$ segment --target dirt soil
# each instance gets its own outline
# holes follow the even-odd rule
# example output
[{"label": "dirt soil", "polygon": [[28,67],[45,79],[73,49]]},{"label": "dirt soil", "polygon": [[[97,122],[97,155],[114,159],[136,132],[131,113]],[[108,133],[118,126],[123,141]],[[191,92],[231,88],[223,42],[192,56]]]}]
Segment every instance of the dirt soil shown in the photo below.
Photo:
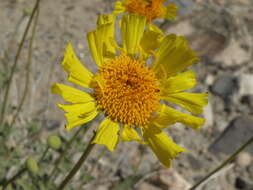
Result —
[{"label": "dirt soil", "polygon": [[[207,120],[205,126],[199,131],[195,131],[178,124],[169,127],[168,131],[173,140],[189,151],[180,155],[174,162],[170,169],[163,169],[150,150],[133,142],[129,143],[121,143],[112,154],[99,145],[83,168],[73,180],[73,188],[94,190],[123,189],[125,184],[134,178],[138,181],[133,187],[124,189],[154,190],[186,190],[213,169],[233,152],[253,134],[253,41],[253,0],[176,0],[180,10],[177,21],[164,23],[162,27],[166,34],[173,33],[186,36],[192,48],[197,51],[201,59],[200,63],[192,66],[193,70],[197,72],[199,83],[193,92],[209,92],[209,103],[203,115]],[[110,0],[41,0],[39,22],[35,39],[28,97],[16,123],[17,126],[23,126],[30,122],[35,121],[42,126],[40,135],[31,139],[27,128],[16,127],[15,130],[20,130],[17,138],[13,137],[7,144],[14,147],[18,145],[20,139],[24,145],[37,141],[44,142],[47,136],[59,132],[63,139],[69,139],[76,129],[70,132],[64,130],[65,121],[62,112],[55,106],[55,102],[62,102],[59,97],[51,94],[50,87],[54,82],[62,82],[67,84],[66,75],[60,65],[67,42],[71,42],[84,65],[92,71],[96,71],[96,67],[91,58],[87,45],[86,34],[95,28],[97,16],[112,11],[114,1]],[[35,0],[0,0],[0,88],[4,85],[3,79],[13,63],[16,52],[29,17],[24,13],[32,9]],[[200,188],[204,190],[220,190],[253,189],[253,145]],[[27,60],[28,44],[27,40],[21,54],[21,58],[11,87],[9,103],[10,107],[7,117],[11,120],[13,113],[19,102],[24,89],[25,77],[25,65]],[[74,146],[79,146],[93,134],[91,128],[78,145],[72,146],[69,151],[68,158],[73,164],[83,150],[79,147],[77,151]],[[93,179],[84,184],[79,180],[83,171],[90,171]],[[66,174],[69,168],[60,173],[54,183],[58,184]],[[22,155],[35,154],[28,146],[24,146]],[[6,167],[5,171],[11,176],[18,168]],[[95,128],[100,120],[95,120],[91,125]],[[163,21],[157,21],[156,25],[161,25]],[[2,102],[3,94],[1,89],[0,98]],[[53,153],[52,158],[56,157],[58,153]],[[21,158],[20,163],[24,161],[25,158]]]}]

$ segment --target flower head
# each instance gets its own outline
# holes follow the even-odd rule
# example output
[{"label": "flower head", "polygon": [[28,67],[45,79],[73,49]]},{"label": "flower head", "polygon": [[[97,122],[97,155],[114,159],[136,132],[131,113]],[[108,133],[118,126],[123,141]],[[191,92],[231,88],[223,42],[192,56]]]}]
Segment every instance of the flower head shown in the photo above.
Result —
[{"label": "flower head", "polygon": [[[185,91],[195,86],[196,80],[194,72],[186,68],[199,61],[196,55],[190,48],[184,37],[178,36],[171,34],[166,36],[160,31],[152,25],[146,25],[146,17],[132,14],[123,16],[121,21],[122,47],[118,46],[114,39],[114,25],[115,19],[114,15],[100,16],[98,22],[96,30],[88,33],[87,37],[92,56],[98,67],[98,72],[94,74],[84,67],[79,60],[70,44],[67,46],[62,64],[63,67],[68,74],[69,81],[84,88],[90,88],[94,90],[90,93],[61,84],[54,84],[52,88],[52,92],[60,95],[71,104],[58,104],[59,107],[64,110],[67,121],[66,129],[69,130],[76,126],[86,123],[94,119],[100,112],[104,114],[105,118],[99,125],[96,136],[93,143],[105,145],[110,151],[114,150],[119,140],[124,141],[130,141],[135,140],[150,147],[164,166],[169,168],[171,161],[181,152],[186,151],[174,143],[162,130],[169,125],[179,122],[184,124],[194,129],[200,129],[204,122],[204,119],[199,117],[180,112],[162,103],[163,100],[178,105],[194,114],[200,114],[207,103],[207,93],[189,93]],[[151,66],[148,62],[152,62]]]},{"label": "flower head", "polygon": [[155,19],[158,18],[165,18],[174,20],[176,16],[177,10],[177,8],[175,4],[170,4],[167,6],[163,5],[166,0],[124,0],[120,1],[116,1],[114,11],[116,13],[123,13],[125,12],[137,14],[146,17],[148,22],[150,22]]}]

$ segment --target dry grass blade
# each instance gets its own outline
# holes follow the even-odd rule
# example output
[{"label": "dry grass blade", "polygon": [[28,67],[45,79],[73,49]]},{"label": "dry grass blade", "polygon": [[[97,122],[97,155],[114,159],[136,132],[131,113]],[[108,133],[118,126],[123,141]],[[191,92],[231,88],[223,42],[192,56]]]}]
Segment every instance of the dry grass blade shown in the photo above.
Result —
[{"label": "dry grass blade", "polygon": [[33,9],[27,25],[25,29],[25,31],[22,37],[22,39],[17,51],[17,53],[15,57],[14,63],[11,69],[10,76],[8,80],[7,79],[7,84],[3,100],[3,104],[0,115],[0,126],[3,122],[5,113],[8,100],[8,99],[10,88],[13,78],[18,62],[21,52],[23,46],[26,38],[28,34],[32,21],[39,6],[39,4],[40,0],[37,0]]},{"label": "dry grass blade", "polygon": [[36,28],[38,23],[39,13],[39,4],[37,9],[36,14],[32,31],[32,35],[30,40],[28,54],[28,58],[27,63],[25,68],[26,70],[25,82],[25,86],[23,94],[21,98],[21,100],[17,108],[17,110],[11,122],[10,127],[11,129],[14,124],[22,108],[24,103],[29,89],[30,73],[30,67],[32,63],[33,45],[34,40],[36,32]]}]

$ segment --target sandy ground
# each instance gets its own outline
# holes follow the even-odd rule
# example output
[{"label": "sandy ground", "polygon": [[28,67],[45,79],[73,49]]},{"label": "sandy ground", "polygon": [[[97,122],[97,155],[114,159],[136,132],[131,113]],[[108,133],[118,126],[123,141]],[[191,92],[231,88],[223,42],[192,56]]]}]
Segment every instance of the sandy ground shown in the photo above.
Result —
[{"label": "sandy ground", "polygon": [[[253,31],[253,2],[249,0],[233,0],[185,1],[177,1],[181,11],[176,22],[163,24],[163,30],[167,33],[175,33],[179,35],[185,35],[189,40],[192,48],[196,50],[201,58],[201,62],[191,67],[197,72],[200,83],[193,91],[198,92],[209,92],[209,103],[203,115],[208,120],[202,130],[194,131],[179,125],[173,126],[168,129],[169,133],[178,144],[186,148],[188,152],[181,155],[175,160],[171,169],[166,170],[161,167],[151,152],[147,149],[134,143],[120,143],[115,152],[111,153],[101,147],[97,147],[85,166],[78,174],[72,186],[79,189],[124,189],[117,184],[122,184],[133,176],[141,176],[138,183],[133,187],[128,186],[125,189],[156,190],[185,190],[201,178],[223,160],[251,136],[253,135],[252,115],[253,111],[253,53],[252,49]],[[34,45],[33,59],[28,97],[16,123],[19,134],[6,143],[15,147],[21,138],[26,145],[36,140],[35,144],[43,143],[48,135],[59,132],[63,139],[69,139],[75,130],[68,133],[64,131],[64,120],[62,112],[54,104],[62,100],[50,93],[50,86],[55,82],[66,82],[66,75],[60,65],[66,43],[71,42],[85,66],[94,72],[96,68],[87,49],[86,33],[95,28],[97,15],[103,13],[109,13],[114,5],[112,0],[60,0],[56,1],[42,0],[40,8],[39,22]],[[13,63],[15,54],[29,17],[24,14],[24,10],[31,10],[35,0],[0,0],[0,62],[1,72],[0,85],[2,89],[5,75]],[[252,161],[253,145],[246,151],[199,189],[209,190],[252,189],[253,173]],[[25,76],[25,65],[27,60],[28,42],[26,40],[11,88],[7,118],[11,119],[23,93]],[[81,141],[70,148],[68,158],[73,163],[80,155],[82,143],[93,133],[90,129],[87,136],[79,139]],[[41,127],[41,134],[35,138],[30,139],[28,128],[18,126],[23,126],[35,120]],[[85,184],[80,181],[81,172],[91,171],[91,175],[94,179]],[[18,166],[5,165],[4,169],[10,176],[17,170]],[[31,150],[28,146],[24,145],[21,154],[25,157],[27,153],[35,155],[37,150]],[[56,185],[61,180],[67,170],[63,170],[55,180]],[[91,125],[95,127],[99,121],[94,121]],[[56,158],[57,153],[52,153],[51,157]],[[137,172],[134,167],[140,163]],[[4,97],[1,89],[0,100]],[[102,150],[103,154],[99,160],[98,158]],[[159,26],[161,21],[156,21]],[[91,165],[97,163],[95,167]],[[79,147],[77,151],[75,146]],[[26,158],[22,158],[21,162]]]}]

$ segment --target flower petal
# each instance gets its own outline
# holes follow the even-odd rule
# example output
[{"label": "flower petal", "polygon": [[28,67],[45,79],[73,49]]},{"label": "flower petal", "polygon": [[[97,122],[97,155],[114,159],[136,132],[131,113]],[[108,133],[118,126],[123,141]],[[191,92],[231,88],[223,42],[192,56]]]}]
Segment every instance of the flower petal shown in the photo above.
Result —
[{"label": "flower petal", "polygon": [[126,12],[126,10],[127,10],[124,2],[120,1],[116,1],[115,4],[113,13],[116,14],[118,14]]},{"label": "flower petal", "polygon": [[122,18],[121,23],[121,27],[122,39],[123,47],[127,53],[131,55],[135,55],[136,54],[139,47],[141,38],[143,35],[146,22],[146,18],[143,16],[133,15],[135,14],[130,14],[128,15],[123,15]]},{"label": "flower petal", "polygon": [[128,125],[124,125],[123,128],[122,134],[121,135],[122,141],[133,141],[133,140],[137,141],[142,142],[142,140],[135,129],[132,127]]},{"label": "flower petal", "polygon": [[[167,78],[172,75],[178,72],[199,61],[195,52],[191,50],[185,38],[181,36],[176,36],[175,34],[171,34],[165,37],[164,37],[156,53],[156,60],[153,66],[154,71],[156,72],[159,78],[163,78],[161,77]],[[166,74],[161,76],[161,73],[165,73]]]},{"label": "flower petal", "polygon": [[92,101],[94,101],[94,99],[90,94],[72,87],[62,84],[56,83],[51,87],[52,93],[54,93],[60,95],[66,101],[73,103],[84,103]]},{"label": "flower petal", "polygon": [[87,34],[87,38],[90,50],[93,58],[97,65],[100,66],[105,62],[106,58],[114,56],[116,51],[114,46],[110,43],[114,38],[114,26],[115,16],[113,15],[100,15],[98,18],[97,29]]},{"label": "flower petal", "polygon": [[72,129],[72,128],[83,124],[88,122],[92,120],[96,117],[99,112],[97,110],[96,106],[94,102],[87,102],[89,103],[75,104],[70,104],[66,105],[62,104],[57,104],[59,108],[60,108],[65,112],[66,112],[65,116],[67,121],[66,129],[68,130]]},{"label": "flower petal", "polygon": [[95,137],[95,138],[92,143],[94,143],[107,146],[107,148],[111,151],[113,151],[115,148],[118,142],[118,140],[120,128],[119,124],[112,121],[111,120],[106,118],[106,119],[103,120],[99,126],[98,131],[97,129],[97,133]]},{"label": "flower petal", "polygon": [[199,130],[204,123],[205,121],[205,119],[180,112],[176,110],[165,105],[162,105],[158,113],[157,118],[156,116],[152,122],[152,123],[160,128],[164,128],[177,122],[183,123],[183,124],[196,130]]},{"label": "flower petal", "polygon": [[203,107],[207,105],[208,101],[208,93],[192,93],[182,92],[180,93],[168,94],[165,96],[163,96],[160,98],[169,102],[174,103],[193,113],[194,114],[201,114],[203,111]]},{"label": "flower petal", "polygon": [[177,15],[177,6],[174,4],[169,4],[169,5],[165,7],[164,5],[162,12],[162,13],[161,17],[162,15],[162,18],[171,19],[171,20],[175,20]]},{"label": "flower petal", "polygon": [[175,93],[179,92],[193,88],[196,84],[196,78],[195,74],[192,70],[188,70],[188,71],[181,73],[180,73],[177,75],[170,77],[164,82],[163,82],[161,86],[162,86],[161,94],[165,96],[170,93]]},{"label": "flower petal", "polygon": [[92,81],[93,75],[90,71],[83,66],[80,61],[77,57],[75,53],[71,44],[69,43],[66,48],[63,61],[61,63],[65,71],[69,73],[68,80],[71,82],[77,85],[81,86],[85,88],[89,88]]},{"label": "flower petal", "polygon": [[153,151],[161,163],[167,168],[171,165],[172,160],[180,153],[185,151],[184,149],[180,147],[176,144],[164,133],[158,128],[154,126],[148,126],[146,130],[145,128],[143,131],[143,136],[145,140],[150,147]]},{"label": "flower petal", "polygon": [[147,31],[146,29],[141,39],[140,44],[143,50],[148,53],[150,54],[151,53],[156,49],[158,48],[160,43],[164,36],[163,32],[157,27],[154,25],[149,23],[148,26]]}]

